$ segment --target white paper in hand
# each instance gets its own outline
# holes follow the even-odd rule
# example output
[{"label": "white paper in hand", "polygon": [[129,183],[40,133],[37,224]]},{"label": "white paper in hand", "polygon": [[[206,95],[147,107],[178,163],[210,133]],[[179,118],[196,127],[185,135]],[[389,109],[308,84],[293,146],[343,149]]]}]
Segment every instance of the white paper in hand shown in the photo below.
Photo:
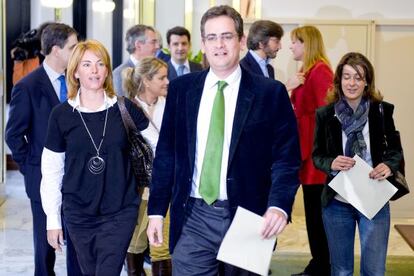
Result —
[{"label": "white paper in hand", "polygon": [[269,268],[276,237],[269,239],[262,239],[260,232],[263,226],[264,218],[252,212],[241,207],[238,207],[234,218],[224,238],[219,250],[217,258],[219,260],[261,275],[268,275]]},{"label": "white paper in hand", "polygon": [[369,178],[369,174],[372,169],[366,162],[357,155],[352,158],[356,161],[354,167],[347,171],[340,171],[328,185],[333,189],[341,196],[345,199],[354,207],[369,219],[372,219],[391,197],[395,194],[397,190],[389,181],[385,180],[380,181]]}]

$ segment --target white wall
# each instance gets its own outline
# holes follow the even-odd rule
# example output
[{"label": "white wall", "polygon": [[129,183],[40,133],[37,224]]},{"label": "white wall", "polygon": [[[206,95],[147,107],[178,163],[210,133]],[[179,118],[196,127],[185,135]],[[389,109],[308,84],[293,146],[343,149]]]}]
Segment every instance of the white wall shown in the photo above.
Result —
[{"label": "white wall", "polygon": [[387,0],[350,0],[346,1],[340,0],[315,0],[311,1],[307,0],[294,0],[288,1],[262,0],[262,18],[311,18],[348,19],[352,18],[363,19],[378,19],[382,18],[397,19],[407,18],[412,19],[414,16],[414,1],[410,0],[395,0],[391,1]]}]

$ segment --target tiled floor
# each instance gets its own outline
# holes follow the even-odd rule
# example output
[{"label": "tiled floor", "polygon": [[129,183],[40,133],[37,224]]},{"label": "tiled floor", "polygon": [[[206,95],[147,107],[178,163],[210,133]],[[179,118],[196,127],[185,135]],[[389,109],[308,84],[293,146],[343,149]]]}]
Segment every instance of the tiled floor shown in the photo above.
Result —
[{"label": "tiled floor", "polygon": [[[0,184],[0,203],[4,201],[0,208],[0,275],[33,275],[33,265],[32,228],[30,208],[29,202],[25,194],[23,181],[21,175],[14,171],[7,174],[7,185]],[[284,256],[297,254],[302,256],[308,254],[309,250],[307,243],[306,229],[303,216],[293,216],[294,222],[288,226],[284,232],[279,238],[276,255]],[[392,226],[390,238],[388,255],[413,256],[413,252],[399,235]],[[64,258],[64,254],[58,254],[55,271],[57,275],[66,275]],[[414,219],[393,219],[391,223],[403,223],[414,224]],[[359,254],[359,247],[357,243],[356,248],[356,254]],[[272,275],[283,275],[275,273]]]}]

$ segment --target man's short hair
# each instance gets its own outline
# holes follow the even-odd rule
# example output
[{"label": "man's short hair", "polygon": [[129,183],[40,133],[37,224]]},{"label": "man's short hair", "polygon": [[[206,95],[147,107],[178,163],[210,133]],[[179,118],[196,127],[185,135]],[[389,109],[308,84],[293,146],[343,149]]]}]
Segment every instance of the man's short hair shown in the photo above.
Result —
[{"label": "man's short hair", "polygon": [[269,20],[258,20],[251,25],[247,39],[247,47],[252,50],[256,50],[260,48],[260,43],[266,45],[268,42],[270,37],[275,37],[281,39],[284,33],[283,28],[279,24]]},{"label": "man's short hair", "polygon": [[180,26],[176,26],[168,30],[166,35],[167,41],[168,46],[170,43],[170,39],[171,35],[175,35],[182,36],[184,35],[187,36],[189,42],[191,42],[191,36],[189,31],[185,28]]},{"label": "man's short hair", "polygon": [[225,5],[220,5],[222,6],[215,6],[206,11],[203,15],[201,19],[200,29],[201,33],[201,35],[204,39],[205,33],[205,23],[210,19],[222,16],[226,16],[230,18],[234,21],[236,31],[240,41],[244,34],[243,31],[243,20],[240,14],[233,8],[229,6]]},{"label": "man's short hair", "polygon": [[150,26],[139,24],[133,26],[127,31],[125,39],[127,46],[126,45],[126,50],[131,54],[135,52],[135,45],[136,41],[145,42],[146,38],[145,34],[147,30],[155,32],[154,28]]},{"label": "man's short hair", "polygon": [[63,49],[66,43],[67,43],[68,37],[73,34],[77,35],[76,30],[69,26],[65,24],[61,23],[49,23],[44,29],[41,34],[41,44],[42,52],[45,56],[50,54],[53,46],[58,46]]}]

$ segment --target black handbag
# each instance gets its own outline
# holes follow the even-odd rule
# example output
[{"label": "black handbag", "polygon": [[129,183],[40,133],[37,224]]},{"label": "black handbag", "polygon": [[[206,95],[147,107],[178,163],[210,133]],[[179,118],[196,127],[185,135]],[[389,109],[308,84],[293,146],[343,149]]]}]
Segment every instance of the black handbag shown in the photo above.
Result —
[{"label": "black handbag", "polygon": [[138,187],[147,187],[150,185],[152,172],[153,158],[153,152],[150,145],[146,141],[137,128],[128,111],[125,106],[125,102],[124,97],[118,97],[118,104],[124,126],[126,130],[129,142],[129,155],[131,162],[132,168]]},{"label": "black handbag", "polygon": [[[392,196],[390,200],[394,201],[402,197],[410,192],[410,190],[407,182],[405,178],[405,163],[403,151],[401,146],[401,153],[402,157],[400,162],[398,171],[397,171],[391,176],[386,179],[399,190]],[[384,155],[388,147],[387,139],[385,129],[384,115],[383,106],[381,102],[379,105],[379,109],[382,119],[383,134],[384,153]],[[399,131],[395,131],[398,133],[396,133],[398,140],[399,144],[401,145],[401,139]]]}]

